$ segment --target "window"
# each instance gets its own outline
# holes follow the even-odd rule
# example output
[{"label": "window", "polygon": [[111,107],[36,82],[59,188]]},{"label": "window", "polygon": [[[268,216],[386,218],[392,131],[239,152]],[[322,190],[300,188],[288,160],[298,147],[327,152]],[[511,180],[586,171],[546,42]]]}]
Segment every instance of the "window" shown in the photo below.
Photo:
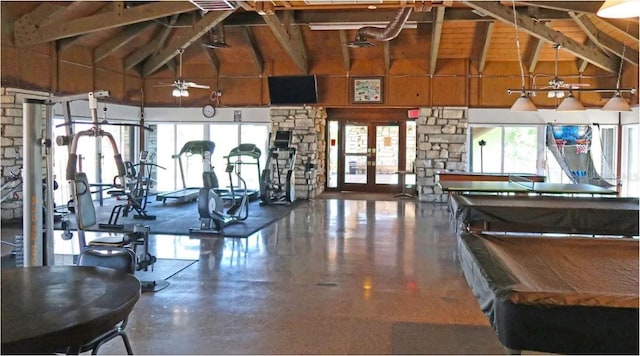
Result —
[{"label": "window", "polygon": [[[259,190],[261,170],[265,168],[266,161],[268,154],[269,124],[225,123],[220,124],[211,124],[209,127],[209,134],[210,140],[216,144],[216,148],[212,160],[215,172],[221,187],[227,187],[230,185],[228,173],[226,171],[228,161],[226,157],[230,152],[240,144],[254,144],[260,149],[261,153],[258,166],[256,161],[248,157],[240,157],[246,164],[240,167],[240,172],[241,176],[245,181],[249,190]],[[236,178],[235,174],[232,173],[233,185],[238,187],[239,183]]]},{"label": "window", "polygon": [[622,188],[621,194],[624,196],[631,196],[636,197],[640,196],[640,125],[626,125],[623,129],[622,165],[622,174],[621,178]]},{"label": "window", "polygon": [[526,173],[537,174],[539,140],[538,127],[528,126],[496,126],[492,127],[480,126],[472,126],[471,131],[471,162],[472,172],[493,173]]}]

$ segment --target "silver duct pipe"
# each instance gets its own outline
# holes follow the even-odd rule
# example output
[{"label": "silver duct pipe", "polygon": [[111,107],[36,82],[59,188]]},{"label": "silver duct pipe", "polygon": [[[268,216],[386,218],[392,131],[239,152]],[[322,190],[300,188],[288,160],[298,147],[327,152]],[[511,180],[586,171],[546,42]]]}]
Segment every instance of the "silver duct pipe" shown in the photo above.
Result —
[{"label": "silver duct pipe", "polygon": [[357,32],[355,37],[355,41],[346,44],[349,45],[358,47],[369,46],[373,46],[367,39],[373,39],[379,41],[389,41],[398,36],[409,17],[412,11],[413,7],[405,7],[400,10],[392,21],[384,28],[368,26],[360,28]]}]

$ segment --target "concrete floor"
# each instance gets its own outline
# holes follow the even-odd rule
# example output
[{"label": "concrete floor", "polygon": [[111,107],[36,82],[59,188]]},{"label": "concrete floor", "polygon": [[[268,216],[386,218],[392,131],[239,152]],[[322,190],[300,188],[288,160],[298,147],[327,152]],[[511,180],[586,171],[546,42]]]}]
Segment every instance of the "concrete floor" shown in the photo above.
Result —
[{"label": "concrete floor", "polygon": [[[136,354],[392,354],[402,350],[396,331],[398,325],[488,326],[466,282],[456,259],[455,238],[450,229],[445,204],[420,203],[405,199],[360,200],[364,197],[376,199],[375,195],[332,195],[303,203],[288,216],[246,239],[192,239],[174,236],[152,236],[152,252],[162,259],[188,259],[199,260],[169,279],[170,287],[155,293],[144,293],[135,307],[126,329]],[[468,353],[487,353],[475,348],[469,337],[462,331],[439,341],[452,347],[449,351],[456,354],[455,344],[466,344]],[[117,354],[125,352],[122,343],[116,339],[103,346],[99,354]],[[65,254],[74,249],[72,241],[56,241],[56,253]],[[403,337],[403,343],[421,342],[419,335],[414,339]],[[426,346],[416,353],[432,353],[434,349]],[[493,344],[498,344],[491,331],[488,337]],[[161,259],[157,265],[170,262]]]}]

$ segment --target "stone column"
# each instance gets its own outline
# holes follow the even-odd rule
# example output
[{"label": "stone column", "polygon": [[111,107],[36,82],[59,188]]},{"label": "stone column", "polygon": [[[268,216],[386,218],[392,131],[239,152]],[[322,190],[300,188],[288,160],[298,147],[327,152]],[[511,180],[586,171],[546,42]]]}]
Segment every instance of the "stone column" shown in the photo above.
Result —
[{"label": "stone column", "polygon": [[[23,140],[23,103],[25,98],[40,99],[49,99],[49,94],[45,92],[34,91],[19,89],[0,87],[1,120],[0,127],[1,140],[0,155],[2,169],[0,174],[1,178],[1,183],[4,184],[12,173],[20,174],[24,152],[22,152]],[[22,190],[17,190],[17,199],[10,198],[1,205],[1,217],[2,221],[20,220],[23,214]],[[42,163],[43,171],[46,172],[46,163],[43,156]]]},{"label": "stone column", "polygon": [[467,135],[468,121],[466,117],[466,108],[421,108],[419,117],[417,121],[417,146],[416,169],[417,189],[419,196],[419,201],[426,202],[446,202],[446,196],[436,184],[436,172],[441,170],[465,172],[467,168]]},{"label": "stone column", "polygon": [[[297,108],[274,108],[270,109],[271,124],[270,131],[272,135],[269,147],[273,145],[273,137],[278,130],[293,131],[292,144],[297,150],[295,166],[295,181],[296,199],[306,199],[308,189],[310,189],[309,195],[310,199],[324,191],[326,158],[325,154],[326,144],[326,123],[327,113],[324,107],[299,107]],[[307,186],[305,171],[305,164],[309,158],[316,168],[310,173],[310,186]]]}]

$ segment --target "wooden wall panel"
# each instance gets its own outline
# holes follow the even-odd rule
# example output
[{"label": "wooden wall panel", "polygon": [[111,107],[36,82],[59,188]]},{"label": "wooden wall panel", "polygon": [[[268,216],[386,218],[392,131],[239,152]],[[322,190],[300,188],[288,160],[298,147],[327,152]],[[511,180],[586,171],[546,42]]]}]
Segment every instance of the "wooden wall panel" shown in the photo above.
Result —
[{"label": "wooden wall panel", "polygon": [[343,77],[339,77],[319,76],[317,80],[318,97],[320,106],[331,107],[348,106],[350,103],[350,84],[351,78]]},{"label": "wooden wall panel", "polygon": [[263,97],[264,88],[262,84],[263,79],[257,78],[238,78],[230,79],[221,77],[218,89],[222,91],[222,96],[220,99],[220,103],[225,106],[247,106],[260,105],[265,104],[257,102],[259,98]]},{"label": "wooden wall panel", "polygon": [[94,90],[93,83],[93,69],[84,65],[80,65],[66,61],[61,61],[59,64],[59,74],[58,78],[59,92],[67,94],[82,93],[88,92]]},{"label": "wooden wall panel", "polygon": [[426,58],[422,59],[413,59],[409,60],[405,59],[398,59],[396,60],[392,58],[391,67],[389,71],[389,75],[393,75],[400,76],[407,75],[412,76],[428,75],[428,62]]},{"label": "wooden wall panel", "polygon": [[310,74],[323,75],[342,75],[346,76],[347,73],[345,69],[343,59],[341,58],[339,59],[333,59],[322,61],[310,61],[309,66],[309,70]]},{"label": "wooden wall panel", "polygon": [[18,56],[18,50],[12,47],[8,47],[2,46],[1,51],[2,59],[0,62],[0,71],[2,74],[2,86],[10,86],[14,87],[18,86],[21,80],[20,76]]},{"label": "wooden wall panel", "polygon": [[404,76],[400,77],[394,76],[387,77],[385,91],[386,104],[390,106],[422,106],[427,107],[431,105],[430,92],[431,80],[425,76]]},{"label": "wooden wall panel", "polygon": [[377,60],[356,60],[352,59],[352,66],[350,76],[381,76],[384,72],[384,62],[385,61],[381,60],[382,56]]},{"label": "wooden wall panel", "polygon": [[120,102],[124,100],[125,95],[124,79],[122,73],[117,73],[109,70],[99,69],[95,69],[95,87],[91,90],[108,90],[110,93],[110,98],[111,98]]},{"label": "wooden wall panel", "polygon": [[447,59],[439,59],[437,74],[431,81],[432,87],[432,92],[431,94],[432,100],[431,106],[467,106],[467,91],[466,60],[458,59],[451,60]]},{"label": "wooden wall panel", "polygon": [[51,57],[47,54],[36,52],[21,51],[18,55],[16,59],[21,82],[29,88],[48,90],[51,86],[51,73],[52,69],[50,63]]}]

